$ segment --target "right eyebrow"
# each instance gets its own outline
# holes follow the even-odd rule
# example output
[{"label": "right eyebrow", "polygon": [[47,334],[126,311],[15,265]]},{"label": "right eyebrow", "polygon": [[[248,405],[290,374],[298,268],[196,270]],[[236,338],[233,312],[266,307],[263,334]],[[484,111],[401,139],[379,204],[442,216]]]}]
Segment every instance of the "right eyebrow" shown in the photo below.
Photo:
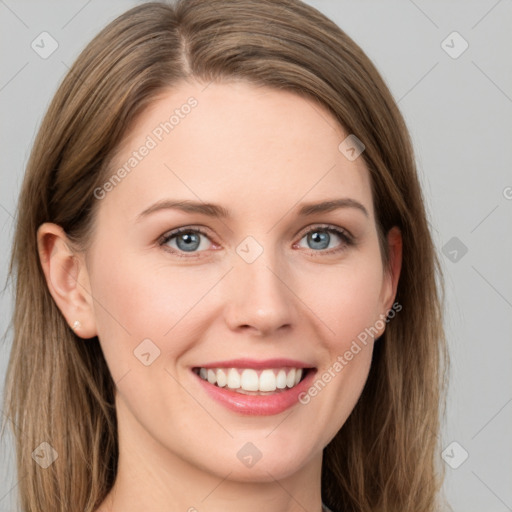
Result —
[{"label": "right eyebrow", "polygon": [[221,218],[225,218],[230,217],[230,212],[222,206],[210,203],[199,202],[188,200],[177,200],[165,199],[155,203],[140,213],[137,217],[137,221],[139,221],[143,218],[155,212],[166,209],[178,209],[190,213],[197,213],[212,217]]}]

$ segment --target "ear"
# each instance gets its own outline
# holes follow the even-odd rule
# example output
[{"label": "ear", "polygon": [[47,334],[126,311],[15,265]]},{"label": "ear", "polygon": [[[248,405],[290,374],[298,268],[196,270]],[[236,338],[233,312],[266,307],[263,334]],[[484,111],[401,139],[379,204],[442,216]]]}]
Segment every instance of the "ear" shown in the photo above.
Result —
[{"label": "ear", "polygon": [[72,244],[61,227],[52,223],[44,223],[37,230],[37,240],[39,256],[49,291],[65,319],[78,337],[85,338],[91,338],[97,335],[92,297],[90,291],[89,279],[83,255],[72,248]]},{"label": "ear", "polygon": [[389,230],[387,236],[387,240],[389,256],[389,265],[387,269],[385,269],[386,273],[383,291],[383,298],[382,303],[385,309],[384,314],[391,309],[392,306],[395,299],[402,265],[402,237],[400,229],[396,226]]}]

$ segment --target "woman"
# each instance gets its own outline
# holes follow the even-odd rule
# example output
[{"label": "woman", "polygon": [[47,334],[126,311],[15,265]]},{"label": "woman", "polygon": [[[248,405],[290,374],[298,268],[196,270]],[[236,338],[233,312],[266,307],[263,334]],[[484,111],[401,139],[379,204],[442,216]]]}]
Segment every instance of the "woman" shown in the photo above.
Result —
[{"label": "woman", "polygon": [[16,429],[18,472],[28,475],[18,483],[22,510],[129,512],[137,510],[402,511],[437,511],[442,477],[438,441],[447,358],[442,326],[441,281],[406,126],[385,84],[363,51],[338,27],[313,8],[298,1],[226,0],[183,0],[174,5],[148,3],[128,11],[105,28],[82,52],[55,95],[35,142],[22,189],[11,270],[17,276],[13,345],[6,382],[6,406]]}]

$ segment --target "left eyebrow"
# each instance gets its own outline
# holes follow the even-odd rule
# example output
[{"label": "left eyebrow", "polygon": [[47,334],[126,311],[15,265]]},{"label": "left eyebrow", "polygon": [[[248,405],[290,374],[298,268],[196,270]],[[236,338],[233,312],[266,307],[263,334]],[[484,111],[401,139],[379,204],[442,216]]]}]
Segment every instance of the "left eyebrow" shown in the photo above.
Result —
[{"label": "left eyebrow", "polygon": [[362,212],[367,217],[369,217],[369,213],[363,204],[351,198],[344,198],[340,199],[336,199],[318,203],[311,203],[303,204],[298,213],[299,216],[305,216],[320,213],[324,213],[343,208],[355,208]]}]

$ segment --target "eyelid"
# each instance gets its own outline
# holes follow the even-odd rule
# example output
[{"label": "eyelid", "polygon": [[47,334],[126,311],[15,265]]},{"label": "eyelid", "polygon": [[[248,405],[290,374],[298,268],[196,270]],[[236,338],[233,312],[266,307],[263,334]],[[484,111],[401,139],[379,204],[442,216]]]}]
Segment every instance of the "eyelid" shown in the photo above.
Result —
[{"label": "eyelid", "polygon": [[175,228],[167,231],[158,238],[158,242],[166,241],[170,238],[178,234],[191,231],[200,233],[209,238],[212,236],[206,231],[210,231],[205,226],[199,225],[187,225],[181,227]]},{"label": "eyelid", "polygon": [[[317,251],[309,248],[309,252],[316,255],[326,255],[341,252],[350,245],[355,245],[355,238],[349,230],[335,225],[318,223],[309,226],[300,231],[294,238],[299,237],[298,241],[293,244],[294,247],[301,241],[303,237],[312,232],[318,231],[322,231],[332,232],[341,238],[342,242],[341,247]],[[217,245],[208,232],[208,228],[201,225],[188,225],[170,230],[165,233],[158,238],[158,244],[163,247],[171,239],[182,233],[193,232],[200,234],[209,239],[212,244]],[[178,251],[169,247],[163,249],[180,257],[193,258],[197,258],[207,251],[190,252],[188,254],[184,251]]]},{"label": "eyelid", "polygon": [[351,243],[355,242],[355,238],[350,231],[345,228],[336,225],[319,223],[318,224],[314,224],[305,228],[299,232],[296,236],[300,236],[301,238],[311,232],[317,230],[327,230],[325,231],[331,230],[335,232],[339,232],[348,238]]},{"label": "eyelid", "polygon": [[166,232],[158,238],[157,243],[161,247],[166,251],[178,256],[178,257],[193,258],[201,257],[205,251],[192,252],[188,253],[184,251],[179,251],[169,247],[165,247],[165,244],[175,237],[182,233],[186,233],[191,232],[200,234],[206,237],[213,245],[217,245],[208,231],[210,231],[205,226],[197,225],[187,225],[173,229]]}]

